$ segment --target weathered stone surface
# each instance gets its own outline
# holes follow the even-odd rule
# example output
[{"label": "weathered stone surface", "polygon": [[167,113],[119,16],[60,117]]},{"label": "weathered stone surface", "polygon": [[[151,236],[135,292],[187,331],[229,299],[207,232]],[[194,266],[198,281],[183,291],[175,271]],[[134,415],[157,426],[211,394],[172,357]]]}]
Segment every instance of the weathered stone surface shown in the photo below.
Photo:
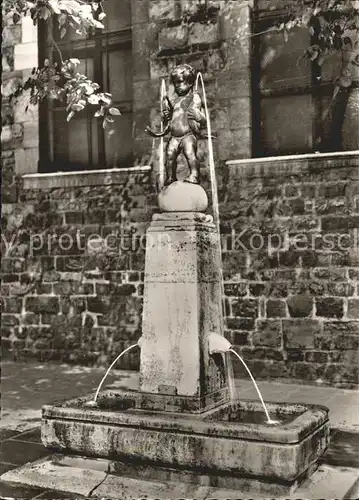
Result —
[{"label": "weathered stone surface", "polygon": [[200,185],[188,183],[180,181],[176,181],[163,189],[159,195],[158,200],[160,209],[165,212],[204,212],[207,208],[208,204],[208,200],[206,192]]},{"label": "weathered stone surface", "polygon": [[287,316],[287,310],[285,301],[278,299],[269,299],[266,303],[266,313],[268,318],[272,318],[285,317]]},{"label": "weathered stone surface", "polygon": [[188,39],[188,27],[180,25],[176,27],[164,28],[160,31],[158,38],[158,47],[159,51],[171,49],[178,49],[183,47],[187,45]]},{"label": "weathered stone surface", "polygon": [[290,316],[295,317],[306,317],[310,316],[313,308],[313,300],[310,296],[306,295],[300,295],[296,296],[288,297],[287,303]]},{"label": "weathered stone surface", "polygon": [[284,343],[287,348],[314,348],[314,342],[315,336],[319,329],[319,322],[314,320],[302,319],[296,319],[291,320],[283,320],[283,331]]},{"label": "weathered stone surface", "polygon": [[[167,213],[155,216],[147,233],[144,299],[144,308],[142,326],[140,379],[142,392],[161,393],[161,385],[171,386],[179,396],[201,397],[218,391],[226,386],[226,378],[224,360],[218,359],[218,367],[208,353],[208,335],[214,332],[220,335],[223,331],[222,316],[221,289],[219,267],[219,241],[210,218],[202,214],[184,213]],[[189,352],[188,345],[193,346]]]},{"label": "weathered stone surface", "polygon": [[[45,445],[60,451],[66,447],[68,451],[81,455],[116,458],[125,456],[129,459],[137,457],[150,460],[153,464],[191,468],[200,468],[204,470],[220,470],[230,472],[239,468],[248,477],[268,479],[273,483],[286,481],[288,487],[310,467],[326,449],[329,438],[329,430],[327,410],[321,407],[312,407],[305,405],[284,405],[268,404],[269,413],[294,412],[294,418],[285,425],[269,426],[262,424],[245,424],[225,425],[229,410],[226,405],[216,410],[211,410],[202,415],[201,419],[177,416],[174,422],[172,417],[160,416],[154,412],[133,412],[129,407],[125,412],[100,409],[86,409],[81,407],[86,400],[69,402],[65,406],[43,407],[42,440]],[[260,410],[260,403],[241,403],[237,406],[251,412]],[[122,395],[127,399],[131,396],[127,393]],[[91,422],[96,417],[96,424]]]},{"label": "weathered stone surface", "polygon": [[204,24],[199,22],[196,22],[191,25],[189,32],[189,44],[193,45],[196,44],[206,44],[213,43],[217,42],[219,36],[218,27],[217,23]]},{"label": "weathered stone surface", "polygon": [[329,318],[333,318],[334,317],[339,318],[343,317],[344,310],[343,299],[330,297],[325,297],[321,298],[316,298],[316,316],[321,316]]},{"label": "weathered stone surface", "polygon": [[282,342],[282,328],[280,320],[256,320],[256,330],[253,334],[253,343],[256,345],[274,347],[280,347]]}]

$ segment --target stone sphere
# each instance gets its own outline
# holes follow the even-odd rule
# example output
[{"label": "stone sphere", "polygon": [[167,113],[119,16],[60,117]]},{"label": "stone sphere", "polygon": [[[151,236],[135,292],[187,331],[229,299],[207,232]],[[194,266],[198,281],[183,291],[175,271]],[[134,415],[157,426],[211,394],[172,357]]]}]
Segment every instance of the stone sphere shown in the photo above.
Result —
[{"label": "stone sphere", "polygon": [[168,186],[164,187],[158,197],[159,208],[164,212],[204,212],[208,206],[208,200],[206,192],[200,185],[180,181],[176,181]]}]

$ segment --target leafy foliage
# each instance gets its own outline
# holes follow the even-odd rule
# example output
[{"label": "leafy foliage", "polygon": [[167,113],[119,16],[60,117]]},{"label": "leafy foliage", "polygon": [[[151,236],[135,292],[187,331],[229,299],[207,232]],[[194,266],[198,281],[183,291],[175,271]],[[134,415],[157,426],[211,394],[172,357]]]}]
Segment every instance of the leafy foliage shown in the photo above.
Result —
[{"label": "leafy foliage", "polygon": [[359,1],[355,0],[297,0],[291,4],[286,20],[270,27],[268,31],[276,31],[283,32],[284,40],[288,41],[288,32],[297,27],[304,27],[308,28],[313,44],[308,47],[303,56],[320,67],[329,56],[338,51],[347,51],[351,55],[348,61],[343,56],[343,63],[342,72],[336,83],[347,88],[352,82],[351,74],[354,66],[359,66]]},{"label": "leafy foliage", "polygon": [[[110,124],[114,122],[113,116],[117,116],[121,114],[119,110],[112,105],[112,97],[110,93],[100,92],[100,86],[75,70],[81,62],[77,59],[70,59],[63,61],[60,51],[53,39],[53,42],[59,53],[61,63],[51,63],[46,59],[42,68],[34,68],[30,77],[26,82],[18,87],[11,97],[16,98],[28,90],[30,94],[30,104],[37,104],[45,99],[58,100],[66,103],[67,121],[71,120],[75,113],[83,110],[89,105],[94,105],[98,108],[93,115],[102,119],[104,130]],[[33,2],[22,0],[4,0],[3,11],[6,18],[11,17],[15,24],[19,22],[22,16],[30,15],[35,26],[40,20],[47,21],[52,17],[56,18],[59,25],[61,37],[64,37],[69,26],[79,34],[86,35],[92,30],[105,28],[101,22],[105,15],[101,2],[95,2],[79,0],[37,0]],[[110,130],[108,134],[113,134],[114,130]]]}]

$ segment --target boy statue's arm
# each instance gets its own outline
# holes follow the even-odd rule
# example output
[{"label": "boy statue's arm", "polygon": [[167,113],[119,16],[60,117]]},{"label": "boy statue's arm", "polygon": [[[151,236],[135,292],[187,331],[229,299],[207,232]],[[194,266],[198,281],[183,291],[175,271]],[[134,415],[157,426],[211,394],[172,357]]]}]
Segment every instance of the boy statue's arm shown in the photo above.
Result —
[{"label": "boy statue's arm", "polygon": [[173,113],[173,107],[170,101],[166,95],[163,99],[162,104],[162,116],[164,124],[165,127],[170,121],[171,121]]},{"label": "boy statue's arm", "polygon": [[190,106],[187,112],[187,115],[189,119],[197,121],[201,126],[205,125],[206,123],[206,117],[202,110],[203,106],[202,104],[202,100],[200,96],[197,92],[193,92],[193,101]]}]

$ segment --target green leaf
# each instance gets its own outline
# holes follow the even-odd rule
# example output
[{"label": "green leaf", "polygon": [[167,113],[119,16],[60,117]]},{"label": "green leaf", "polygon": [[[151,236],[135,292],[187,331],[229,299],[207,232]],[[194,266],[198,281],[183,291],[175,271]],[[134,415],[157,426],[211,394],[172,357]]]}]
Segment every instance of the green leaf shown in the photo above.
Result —
[{"label": "green leaf", "polygon": [[75,114],[74,111],[72,111],[68,114],[67,118],[67,122],[69,122],[74,115]]},{"label": "green leaf", "polygon": [[121,114],[121,112],[119,111],[120,110],[114,107],[111,107],[109,110],[109,112],[111,115],[120,116]]}]

